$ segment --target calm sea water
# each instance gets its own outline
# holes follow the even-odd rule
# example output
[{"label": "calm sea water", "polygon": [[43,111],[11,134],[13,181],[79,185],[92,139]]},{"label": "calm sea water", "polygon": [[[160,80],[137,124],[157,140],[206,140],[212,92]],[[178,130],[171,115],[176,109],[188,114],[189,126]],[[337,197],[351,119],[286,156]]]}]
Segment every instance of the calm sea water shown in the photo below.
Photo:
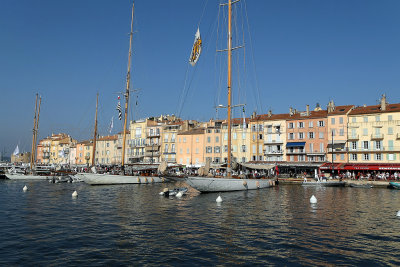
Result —
[{"label": "calm sea water", "polygon": [[[215,200],[219,194],[198,194],[194,189],[181,199],[160,197],[158,193],[165,187],[185,186],[183,182],[166,184],[110,186],[90,186],[83,183],[75,184],[51,184],[44,182],[0,181],[0,265],[90,265],[155,265],[170,266],[193,265],[198,266],[223,265],[400,265],[400,217],[395,216],[400,207],[400,190],[351,188],[318,188],[283,185],[274,188],[246,192],[222,193],[223,203],[217,204]],[[314,194],[319,202],[312,206],[308,200]],[[78,198],[74,199],[70,196],[75,189],[79,192]],[[22,189],[25,184],[30,188],[26,193]]]}]

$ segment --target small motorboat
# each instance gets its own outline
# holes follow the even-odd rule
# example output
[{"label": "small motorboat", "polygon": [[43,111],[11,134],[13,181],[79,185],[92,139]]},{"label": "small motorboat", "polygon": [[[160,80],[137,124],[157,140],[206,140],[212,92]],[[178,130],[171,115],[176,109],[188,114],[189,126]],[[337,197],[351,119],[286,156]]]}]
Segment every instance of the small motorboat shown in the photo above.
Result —
[{"label": "small motorboat", "polygon": [[396,189],[400,189],[400,183],[396,182],[389,182],[389,187],[392,188]]},{"label": "small motorboat", "polygon": [[176,196],[179,193],[181,193],[181,195],[187,194],[185,193],[189,190],[188,189],[187,187],[182,187],[180,188],[175,188],[171,190],[170,190],[167,188],[165,188],[163,192],[160,192],[160,195],[162,195],[166,197],[172,196]]}]

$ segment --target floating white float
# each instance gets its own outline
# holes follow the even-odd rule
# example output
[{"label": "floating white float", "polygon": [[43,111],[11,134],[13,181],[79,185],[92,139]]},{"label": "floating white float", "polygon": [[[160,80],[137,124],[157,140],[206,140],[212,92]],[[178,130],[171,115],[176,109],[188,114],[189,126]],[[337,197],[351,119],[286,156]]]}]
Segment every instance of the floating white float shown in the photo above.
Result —
[{"label": "floating white float", "polygon": [[218,199],[217,197],[216,202],[220,203],[221,201],[222,203],[222,200],[221,196],[218,196]]},{"label": "floating white float", "polygon": [[176,195],[176,197],[181,198],[183,195],[182,191],[179,191]]},{"label": "floating white float", "polygon": [[23,188],[23,190],[24,192],[28,190],[28,187],[25,185]]},{"label": "floating white float", "polygon": [[77,197],[78,195],[77,191],[75,191],[72,193],[72,197]]},{"label": "floating white float", "polygon": [[400,210],[399,210],[396,215],[398,217],[400,217]]},{"label": "floating white float", "polygon": [[317,200],[315,196],[313,194],[312,197],[310,199],[310,203],[314,204],[317,203]]}]

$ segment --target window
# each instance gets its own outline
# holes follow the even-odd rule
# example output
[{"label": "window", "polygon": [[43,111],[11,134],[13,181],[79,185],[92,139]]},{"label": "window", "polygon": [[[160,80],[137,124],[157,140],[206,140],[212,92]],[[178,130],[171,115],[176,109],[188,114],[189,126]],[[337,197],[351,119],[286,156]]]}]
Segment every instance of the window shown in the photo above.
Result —
[{"label": "window", "polygon": [[216,133],[220,133],[220,129],[215,129],[214,133],[215,132]]},{"label": "window", "polygon": [[363,159],[364,161],[368,161],[369,159],[369,154],[363,154]]},{"label": "window", "polygon": [[393,150],[393,144],[394,144],[393,140],[388,140],[388,150]]},{"label": "window", "polygon": [[375,121],[378,122],[380,121],[380,116],[378,115],[379,116],[375,116]]},{"label": "window", "polygon": [[366,116],[363,117],[363,122],[368,122],[368,117]]},{"label": "window", "polygon": [[228,133],[224,133],[224,140],[228,140]]},{"label": "window", "polygon": [[199,143],[199,137],[196,137],[196,143]]},{"label": "window", "polygon": [[336,129],[332,129],[331,135],[332,134],[334,136],[336,136]]},{"label": "window", "polygon": [[196,154],[199,154],[199,148],[196,148],[195,151]]},{"label": "window", "polygon": [[258,136],[260,141],[261,140],[263,139],[263,134],[259,134]]},{"label": "window", "polygon": [[168,135],[167,132],[164,136],[164,142],[168,142]]},{"label": "window", "polygon": [[324,143],[320,143],[320,152],[324,152]]},{"label": "window", "polygon": [[234,145],[232,147],[232,152],[237,152],[237,147],[238,146]]},{"label": "window", "polygon": [[256,145],[254,145],[253,144],[252,149],[253,154],[256,153]]},{"label": "window", "polygon": [[381,149],[381,141],[376,141],[375,144],[376,149],[379,150]]},{"label": "window", "polygon": [[313,143],[310,143],[309,146],[309,151],[311,154],[314,150],[313,147]]},{"label": "window", "polygon": [[368,135],[368,129],[367,128],[363,128],[363,135],[366,136]]},{"label": "window", "polygon": [[351,154],[351,160],[357,161],[357,154]]},{"label": "window", "polygon": [[246,133],[242,133],[242,140],[245,140],[246,138]]},{"label": "window", "polygon": [[289,158],[289,161],[294,161],[294,156],[292,154]]},{"label": "window", "polygon": [[339,130],[339,134],[340,136],[344,136],[344,129],[342,128],[340,129]]},{"label": "window", "polygon": [[344,161],[343,160],[345,159],[345,155],[344,154],[340,154],[340,160]]},{"label": "window", "polygon": [[241,152],[246,152],[246,145],[242,145],[242,149]]},{"label": "window", "polygon": [[215,148],[214,146],[214,153],[220,153],[220,146],[216,146]]},{"label": "window", "polygon": [[294,122],[293,124],[292,122],[288,124],[288,128],[291,129],[295,128],[294,127]]},{"label": "window", "polygon": [[319,127],[323,127],[324,125],[324,121],[318,121],[318,125]]},{"label": "window", "polygon": [[393,135],[393,129],[394,128],[390,127],[388,129],[388,135]]},{"label": "window", "polygon": [[267,128],[267,133],[272,133],[272,125],[268,125]]},{"label": "window", "polygon": [[292,140],[294,139],[294,133],[289,133],[289,139]]},{"label": "window", "polygon": [[215,138],[215,142],[218,143],[219,143],[219,137],[217,135]]},{"label": "window", "polygon": [[224,145],[224,152],[228,152],[228,146],[226,145]]},{"label": "window", "polygon": [[356,123],[357,122],[356,117],[353,117],[352,119],[352,123]]},{"label": "window", "polygon": [[207,137],[207,143],[211,143],[211,137]]},{"label": "window", "polygon": [[380,161],[381,159],[382,161],[382,154],[376,154],[376,155],[375,159]]},{"label": "window", "polygon": [[207,146],[206,149],[206,153],[212,153],[212,147],[211,146]]},{"label": "window", "polygon": [[175,153],[175,144],[172,144],[171,147],[171,152],[174,153]]},{"label": "window", "polygon": [[212,133],[212,130],[211,129],[207,129],[207,133]]},{"label": "window", "polygon": [[185,153],[189,154],[190,152],[189,148],[187,148],[187,152]]},{"label": "window", "polygon": [[343,117],[340,117],[339,120],[339,124],[343,124]]},{"label": "window", "polygon": [[167,154],[168,150],[168,144],[165,144],[164,152],[166,152]]},{"label": "window", "polygon": [[388,115],[388,121],[392,121],[392,115]]},{"label": "window", "polygon": [[299,122],[299,128],[304,128],[304,122]]},{"label": "window", "polygon": [[186,138],[184,136],[183,141],[183,143],[186,143]]},{"label": "window", "polygon": [[324,132],[319,132],[319,138],[322,139],[324,138]]},{"label": "window", "polygon": [[313,139],[314,137],[314,132],[309,132],[309,139]]},{"label": "window", "polygon": [[236,140],[237,138],[237,133],[235,131],[233,134],[233,139]]},{"label": "window", "polygon": [[369,141],[363,141],[363,148],[364,150],[368,150],[369,146]]},{"label": "window", "polygon": [[304,155],[299,155],[298,157],[298,161],[304,161],[305,160],[304,156],[305,157]]},{"label": "window", "polygon": [[313,128],[313,121],[309,121],[309,128]]},{"label": "window", "polygon": [[301,132],[299,134],[299,139],[304,139],[304,134],[305,133]]},{"label": "window", "polygon": [[335,118],[331,118],[331,124],[334,125],[335,123]]},{"label": "window", "polygon": [[389,161],[393,161],[395,159],[394,154],[388,154],[388,159]]}]

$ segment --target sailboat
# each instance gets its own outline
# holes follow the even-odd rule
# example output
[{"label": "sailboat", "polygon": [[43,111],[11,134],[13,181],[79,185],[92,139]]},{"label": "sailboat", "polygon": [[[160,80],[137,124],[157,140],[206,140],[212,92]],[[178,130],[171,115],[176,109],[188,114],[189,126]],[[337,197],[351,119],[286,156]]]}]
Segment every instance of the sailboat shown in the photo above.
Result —
[{"label": "sailboat", "polygon": [[[32,146],[30,162],[30,166],[29,170],[16,168],[14,167],[8,170],[8,173],[5,174],[8,179],[19,180],[42,180],[51,179],[54,175],[50,175],[50,171],[45,169],[40,169],[36,168],[36,148],[37,137],[39,122],[40,109],[41,103],[41,98],[36,93],[35,109],[34,122],[32,142]],[[19,153],[18,145],[13,154],[15,155]],[[39,99],[39,105],[38,102],[38,97]]]},{"label": "sailboat", "polygon": [[[229,0],[227,4],[228,10],[228,46],[227,50],[228,54],[228,76],[227,81],[228,95],[227,116],[228,130],[227,161],[227,174],[226,178],[222,178],[203,176],[205,177],[193,176],[186,177],[186,182],[192,187],[201,192],[217,192],[234,191],[249,190],[265,188],[274,186],[276,182],[271,179],[245,179],[232,177],[231,142],[232,137],[231,130],[232,126],[231,115],[232,102],[231,89],[232,67],[232,4],[238,2],[236,1]],[[208,169],[205,174],[206,176],[208,173]]]},{"label": "sailboat", "polygon": [[[126,80],[125,101],[125,108],[124,125],[122,147],[122,162],[121,160],[122,174],[112,174],[104,173],[102,174],[96,173],[95,166],[95,146],[97,131],[97,103],[96,107],[95,128],[93,150],[92,165],[92,169],[93,173],[82,173],[77,175],[85,182],[92,185],[101,185],[124,184],[135,184],[158,183],[166,181],[163,177],[155,176],[127,175],[125,175],[124,167],[125,163],[125,152],[127,129],[128,105],[130,89],[130,73],[131,61],[132,43],[133,29],[134,7],[134,2],[132,6],[131,29],[130,34],[129,48],[128,65],[127,76]],[[137,169],[138,172],[142,170]]]}]

